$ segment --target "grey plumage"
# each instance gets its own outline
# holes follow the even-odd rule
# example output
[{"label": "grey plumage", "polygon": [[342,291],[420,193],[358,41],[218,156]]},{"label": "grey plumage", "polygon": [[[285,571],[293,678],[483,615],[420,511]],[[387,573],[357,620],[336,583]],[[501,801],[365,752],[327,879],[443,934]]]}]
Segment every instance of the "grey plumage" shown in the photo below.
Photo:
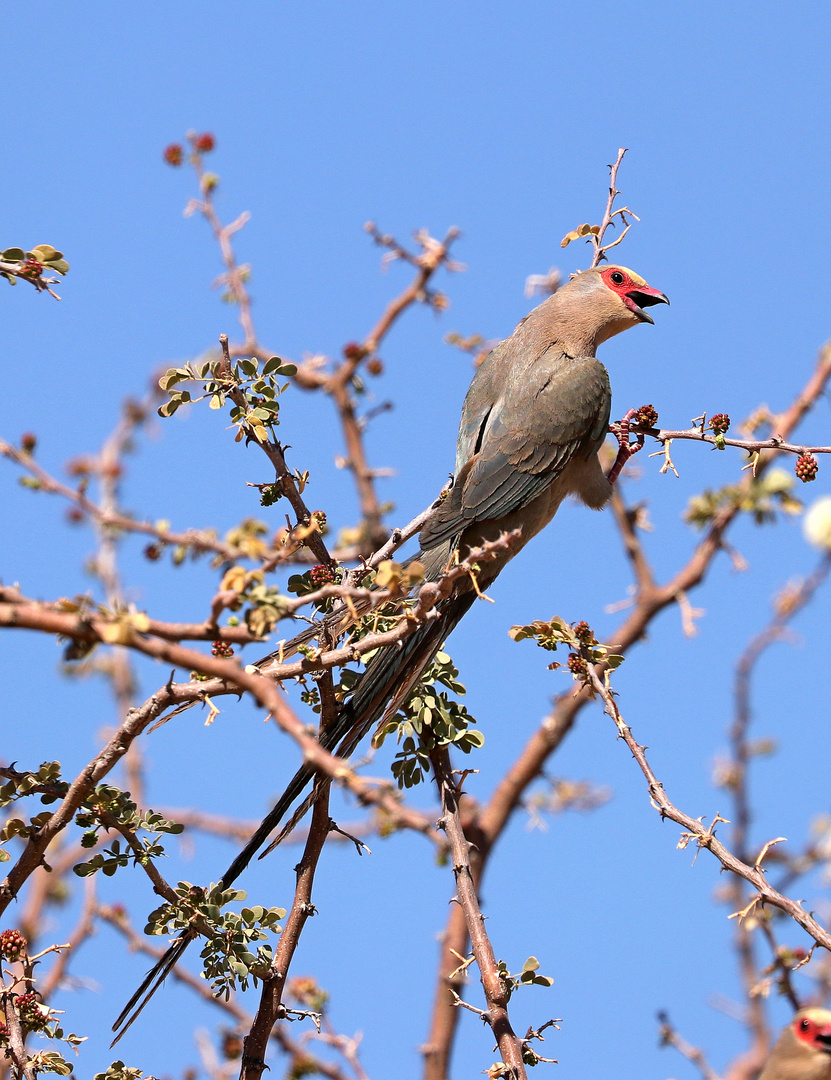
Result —
[{"label": "grey plumage", "polygon": [[[477,582],[486,589],[511,557],[551,520],[563,499],[572,493],[593,509],[603,507],[613,491],[596,455],[608,432],[612,394],[606,369],[594,354],[599,344],[637,322],[653,322],[643,307],[669,301],[640,277],[623,267],[607,266],[582,272],[533,310],[483,362],[470,385],[462,411],[453,484],[443,501],[437,502],[419,537],[426,580],[435,582],[456,552],[463,560],[469,551],[514,529],[521,529],[521,541],[484,566]],[[439,602],[436,617],[418,628],[398,649],[389,648],[375,654],[351,698],[342,706],[334,723],[320,736],[323,747],[347,755],[383,714],[399,705],[477,596],[471,580],[461,577],[450,595]],[[315,773],[303,766],[221,879],[222,886],[230,887],[312,779]],[[173,945],[144,981],[113,1025],[121,1037],[195,935],[189,932]],[[308,631],[295,640],[309,640]],[[282,652],[291,655],[291,642]]]}]

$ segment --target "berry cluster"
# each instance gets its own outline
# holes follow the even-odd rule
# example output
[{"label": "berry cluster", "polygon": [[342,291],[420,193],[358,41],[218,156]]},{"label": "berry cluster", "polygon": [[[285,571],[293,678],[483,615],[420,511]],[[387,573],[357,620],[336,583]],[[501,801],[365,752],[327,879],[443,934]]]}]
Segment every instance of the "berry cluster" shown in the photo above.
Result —
[{"label": "berry cluster", "polygon": [[316,588],[321,588],[328,584],[334,583],[336,579],[336,572],[334,567],[323,564],[315,564],[309,571],[309,576],[312,583]]},{"label": "berry cluster", "polygon": [[165,149],[163,153],[163,160],[169,165],[173,167],[178,167],[183,164],[184,154],[182,146],[178,144],[170,144]]},{"label": "berry cluster", "polygon": [[362,359],[366,354],[364,347],[360,344],[354,341],[346,344],[343,348],[343,354],[345,359],[353,362]]},{"label": "berry cluster", "polygon": [[569,654],[567,665],[570,672],[575,676],[584,677],[588,674],[588,667],[586,661],[576,653],[573,652]]},{"label": "berry cluster", "polygon": [[234,654],[233,646],[229,643],[221,640],[217,640],[212,643],[212,656],[220,658],[231,658]]},{"label": "berry cluster", "polygon": [[42,275],[44,268],[44,264],[35,258],[26,258],[23,264],[22,275],[28,278],[36,278]]},{"label": "berry cluster", "polygon": [[23,935],[16,929],[8,929],[0,933],[0,955],[5,959],[12,961],[16,961],[26,950],[27,946],[27,942]]},{"label": "berry cluster", "polygon": [[809,482],[814,480],[818,472],[818,463],[816,458],[812,453],[807,453],[800,456],[797,460],[795,466],[795,475],[803,482]]},{"label": "berry cluster", "polygon": [[327,523],[327,518],[326,513],[320,510],[314,510],[310,517],[311,522],[316,524],[321,533],[324,531]]},{"label": "berry cluster", "polygon": [[651,428],[656,426],[658,421],[658,413],[652,404],[647,404],[639,408],[630,423],[632,427],[638,427]]},{"label": "berry cluster", "polygon": [[730,418],[728,414],[717,413],[713,415],[710,420],[709,425],[714,434],[719,435],[725,435],[730,426]]},{"label": "berry cluster", "polygon": [[589,646],[597,644],[596,639],[588,623],[584,620],[577,623],[573,626],[573,632],[581,644]]},{"label": "berry cluster", "polygon": [[215,139],[214,134],[206,132],[196,136],[192,140],[192,144],[195,150],[200,153],[207,153],[212,152],[215,148]]},{"label": "berry cluster", "polygon": [[31,1030],[40,1030],[45,1026],[48,1019],[48,1012],[41,1004],[38,994],[34,991],[29,991],[19,996],[16,1001],[17,1010],[21,1024]]}]

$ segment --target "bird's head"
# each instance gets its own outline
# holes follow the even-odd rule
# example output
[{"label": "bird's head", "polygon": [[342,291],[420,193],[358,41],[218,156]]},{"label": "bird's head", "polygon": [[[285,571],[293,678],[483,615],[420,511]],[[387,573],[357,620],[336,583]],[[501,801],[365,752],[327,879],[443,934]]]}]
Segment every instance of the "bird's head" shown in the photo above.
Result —
[{"label": "bird's head", "polygon": [[617,265],[604,265],[585,270],[574,277],[554,296],[561,296],[561,302],[572,307],[574,317],[582,323],[581,329],[595,346],[628,328],[642,322],[653,323],[653,319],[645,309],[660,303],[670,304],[665,294],[652,287],[640,276],[628,268]]},{"label": "bird's head", "polygon": [[831,1011],[821,1008],[806,1008],[798,1012],[783,1031],[758,1080],[831,1080]]},{"label": "bird's head", "polygon": [[831,1011],[820,1008],[808,1008],[798,1012],[791,1023],[791,1029],[797,1041],[813,1050],[824,1054],[831,1055]]}]

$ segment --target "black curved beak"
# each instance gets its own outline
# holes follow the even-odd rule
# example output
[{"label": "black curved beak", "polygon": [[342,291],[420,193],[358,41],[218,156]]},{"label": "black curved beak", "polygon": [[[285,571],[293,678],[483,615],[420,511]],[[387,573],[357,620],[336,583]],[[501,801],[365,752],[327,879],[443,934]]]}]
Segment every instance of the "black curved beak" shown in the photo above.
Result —
[{"label": "black curved beak", "polygon": [[631,302],[630,307],[640,320],[654,325],[654,321],[650,315],[642,309],[662,303],[670,304],[668,297],[659,291],[650,289],[633,289],[625,295]]}]

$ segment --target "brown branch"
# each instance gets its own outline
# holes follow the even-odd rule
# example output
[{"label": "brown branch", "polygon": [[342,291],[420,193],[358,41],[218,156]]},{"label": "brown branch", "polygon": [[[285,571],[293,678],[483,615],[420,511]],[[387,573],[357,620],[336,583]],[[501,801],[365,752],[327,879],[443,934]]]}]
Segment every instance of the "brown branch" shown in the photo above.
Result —
[{"label": "brown branch", "polygon": [[35,1080],[35,1075],[29,1065],[29,1058],[25,1049],[23,1032],[14,1003],[14,996],[4,984],[0,981],[0,1004],[3,1010],[6,1027],[8,1031],[8,1050],[12,1064],[12,1073],[14,1080]]},{"label": "brown branch", "polygon": [[[723,867],[748,882],[756,892],[754,902],[775,907],[791,918],[822,947],[831,952],[831,934],[801,907],[801,903],[781,894],[769,884],[759,862],[752,865],[740,859],[715,837],[715,827],[719,818],[715,819],[709,828],[704,827],[701,819],[694,819],[673,805],[648,762],[644,747],[638,744],[622,717],[612,694],[605,684],[602,677],[606,670],[603,664],[588,667],[588,678],[590,686],[603,700],[606,712],[614,722],[620,735],[636,760],[646,780],[651,801],[663,819],[668,818],[683,827],[682,845],[691,842],[710,851]],[[733,913],[740,918],[745,917],[749,912]]]},{"label": "brown branch", "polygon": [[[787,624],[808,604],[831,570],[831,557],[825,555],[811,575],[796,587],[788,587],[776,598],[774,617],[764,629],[751,640],[736,665],[734,688],[734,718],[729,731],[730,755],[723,784],[731,794],[733,805],[731,816],[731,848],[742,861],[749,863],[753,857],[750,851],[750,828],[752,819],[749,788],[749,767],[754,753],[748,734],[752,718],[750,691],[753,672],[764,652],[775,642],[783,638]],[[788,967],[781,959],[768,919],[763,916],[747,924],[742,920],[737,920],[734,939],[742,985],[746,1000],[746,1020],[751,1046],[739,1059],[764,1060],[770,1048],[771,1034],[764,996],[757,991],[761,976],[754,946],[754,929],[759,926],[772,951],[774,967],[779,967],[781,987],[795,1009],[801,1007],[793,988]],[[745,909],[751,896],[740,878],[733,876],[725,892],[725,901],[733,912]]]},{"label": "brown branch", "polygon": [[118,512],[103,510],[83,493],[56,480],[27,453],[0,439],[0,453],[25,469],[37,480],[40,490],[63,497],[75,505],[101,526],[149,536],[165,544],[187,547],[197,551],[213,552],[227,561],[236,561],[247,556],[243,550],[224,544],[209,536],[207,532],[191,530],[181,533],[160,529],[148,522],[138,521]]},{"label": "brown branch", "polygon": [[97,904],[95,876],[89,876],[84,883],[84,899],[78,919],[68,938],[67,947],[58,952],[54,962],[46,974],[38,983],[38,991],[47,1003],[51,995],[59,989],[66,976],[67,970],[79,947],[94,933]]},{"label": "brown branch", "polygon": [[[606,209],[597,235],[589,234],[594,250],[590,268],[596,267],[605,257],[605,252],[620,243],[630,228],[630,223],[627,223],[624,214],[629,212],[627,208],[613,210],[616,197],[621,193],[616,188],[617,173],[626,152],[626,148],[619,148],[615,163],[609,166],[610,174],[608,195]],[[624,227],[621,233],[613,243],[603,246],[603,239],[606,232],[612,224],[616,216],[620,216]]]},{"label": "brown branch", "polygon": [[659,1012],[658,1017],[661,1026],[659,1036],[661,1046],[671,1046],[696,1067],[704,1080],[721,1080],[721,1078],[709,1064],[703,1050],[690,1044],[683,1039],[671,1023],[666,1012]]},{"label": "brown branch", "polygon": [[378,242],[393,246],[399,257],[405,257],[418,269],[413,280],[399,295],[389,302],[381,317],[360,345],[356,344],[350,348],[344,362],[328,377],[319,384],[332,397],[338,412],[344,436],[348,466],[355,479],[363,523],[363,544],[370,550],[384,539],[385,532],[381,519],[381,510],[374,483],[376,473],[368,466],[363,439],[363,430],[357,417],[355,401],[350,391],[350,385],[361,361],[376,354],[381,342],[396,321],[410,305],[427,298],[427,284],[441,265],[457,268],[448,261],[450,246],[459,233],[455,227],[449,230],[442,243],[421,234],[423,253],[418,256],[410,256],[399,246],[389,242],[370,224],[367,228]]},{"label": "brown branch", "polygon": [[488,1009],[481,1015],[493,1031],[503,1061],[516,1080],[525,1080],[526,1074],[521,1041],[513,1031],[507,1009],[510,989],[500,977],[493,948],[485,928],[484,918],[479,903],[474,875],[469,858],[471,843],[465,834],[459,807],[461,792],[455,781],[448,751],[446,746],[433,751],[430,755],[442,804],[442,818],[439,824],[445,833],[449,843],[457,889],[456,898],[463,914],[479,971]]},{"label": "brown branch", "polygon": [[723,445],[739,448],[751,453],[769,450],[795,454],[800,456],[808,453],[817,454],[831,453],[831,446],[812,446],[787,443],[780,435],[761,440],[744,440],[718,436],[695,427],[678,431],[654,428],[644,429],[643,433],[651,436],[663,444],[676,440],[690,440],[717,446]]},{"label": "brown branch", "polygon": [[[264,977],[259,1007],[244,1044],[240,1080],[259,1080],[266,1068],[266,1050],[271,1031],[278,1019],[285,1018],[286,1014],[283,998],[290,967],[306,922],[316,912],[312,902],[312,891],[317,865],[332,824],[329,814],[330,782],[319,782],[319,791],[313,806],[311,823],[302,858],[296,869],[297,878],[294,899],[277,946],[268,976]],[[321,678],[321,732],[336,719],[336,706],[332,683],[332,674],[329,670]]]}]

